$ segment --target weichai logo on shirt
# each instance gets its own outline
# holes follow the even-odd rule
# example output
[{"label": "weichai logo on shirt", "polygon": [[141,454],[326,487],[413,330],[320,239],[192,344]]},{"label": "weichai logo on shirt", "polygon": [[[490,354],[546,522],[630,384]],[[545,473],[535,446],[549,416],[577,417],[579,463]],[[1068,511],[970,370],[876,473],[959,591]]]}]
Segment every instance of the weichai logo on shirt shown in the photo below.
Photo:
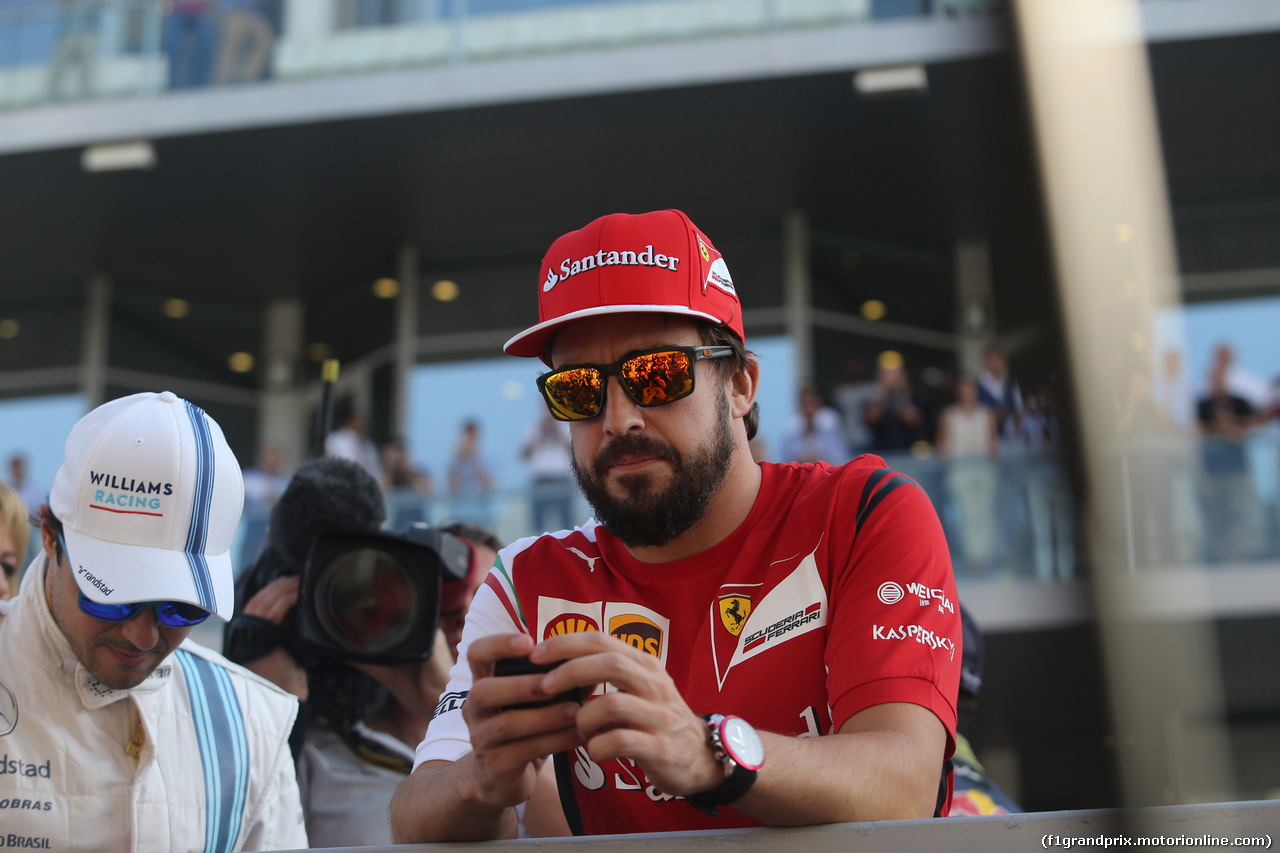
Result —
[{"label": "weichai logo on shirt", "polygon": [[599,625],[592,619],[579,614],[563,614],[547,624],[543,632],[542,640],[565,634],[576,633],[600,630]]},{"label": "weichai logo on shirt", "polygon": [[663,657],[662,653],[664,634],[664,630],[651,620],[638,614],[623,614],[610,618],[609,623],[609,634],[614,637],[640,650],[659,658]]}]

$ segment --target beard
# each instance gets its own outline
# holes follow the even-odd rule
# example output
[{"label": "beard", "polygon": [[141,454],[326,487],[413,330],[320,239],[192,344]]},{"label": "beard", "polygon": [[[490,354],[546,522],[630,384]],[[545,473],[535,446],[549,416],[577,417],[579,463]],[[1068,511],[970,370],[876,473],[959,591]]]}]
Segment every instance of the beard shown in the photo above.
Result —
[{"label": "beard", "polygon": [[[724,481],[736,443],[730,427],[731,420],[727,395],[722,393],[717,406],[716,426],[710,441],[686,456],[681,456],[670,444],[645,434],[623,435],[608,444],[586,471],[579,465],[575,455],[570,455],[573,471],[580,489],[592,507],[596,517],[609,532],[630,548],[657,547],[668,544],[706,516],[712,499]],[[605,483],[609,465],[630,456],[653,456],[667,461],[672,466],[672,476],[665,488],[656,489],[654,476],[648,473],[627,474],[616,479],[626,497],[616,497]]]}]

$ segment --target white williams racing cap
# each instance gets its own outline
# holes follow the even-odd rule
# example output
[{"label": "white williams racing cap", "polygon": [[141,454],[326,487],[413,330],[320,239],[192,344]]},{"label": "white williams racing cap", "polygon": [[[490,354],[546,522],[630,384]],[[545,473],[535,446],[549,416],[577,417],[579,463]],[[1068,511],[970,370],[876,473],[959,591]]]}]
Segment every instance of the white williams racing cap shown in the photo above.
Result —
[{"label": "white williams racing cap", "polygon": [[115,604],[142,601],[179,601],[199,605],[227,621],[235,609],[230,549],[243,507],[243,482],[240,468],[219,427],[203,410],[167,391],[162,393],[140,393],[107,402],[82,418],[71,431],[50,495],[50,508],[63,524],[68,559],[80,590],[92,601]]}]

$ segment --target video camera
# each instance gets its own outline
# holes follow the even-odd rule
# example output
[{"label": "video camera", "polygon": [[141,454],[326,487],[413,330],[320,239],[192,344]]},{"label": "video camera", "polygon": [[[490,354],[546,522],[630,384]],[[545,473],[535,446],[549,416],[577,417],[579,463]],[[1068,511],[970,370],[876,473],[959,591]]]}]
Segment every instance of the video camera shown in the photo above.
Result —
[{"label": "video camera", "polygon": [[472,549],[464,540],[418,521],[399,533],[380,532],[323,534],[313,539],[299,573],[269,548],[239,582],[241,604],[275,578],[297,574],[301,577],[298,603],[279,625],[262,618],[239,613],[228,623],[224,645],[228,659],[245,664],[264,656],[277,647],[285,647],[305,667],[332,657],[343,662],[391,664],[418,663],[431,657],[439,621],[439,606],[442,581],[465,579],[470,568]]},{"label": "video camera", "polygon": [[344,661],[390,664],[422,662],[431,656],[438,626],[441,585],[445,579],[461,580],[467,577],[472,559],[470,546],[459,538],[420,522],[409,525],[402,533],[327,534],[314,539],[304,566],[297,609],[299,636],[303,642]]}]

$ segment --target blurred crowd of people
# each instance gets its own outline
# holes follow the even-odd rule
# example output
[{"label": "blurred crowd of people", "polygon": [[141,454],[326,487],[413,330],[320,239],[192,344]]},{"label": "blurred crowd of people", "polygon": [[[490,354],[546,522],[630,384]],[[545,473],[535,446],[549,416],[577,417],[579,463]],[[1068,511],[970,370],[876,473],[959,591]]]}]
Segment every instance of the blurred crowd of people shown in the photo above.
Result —
[{"label": "blurred crowd of people", "polygon": [[[842,379],[825,396],[811,383],[799,388],[798,407],[777,450],[778,461],[824,461],[835,465],[866,452],[889,456],[893,465],[910,471],[930,493],[946,526],[957,569],[979,577],[993,568],[1048,579],[1071,576],[1074,562],[1074,529],[1069,491],[1061,460],[1062,424],[1055,384],[1042,380],[1028,393],[1011,377],[1003,351],[993,345],[984,352],[982,373],[967,376],[931,366],[910,377],[899,352],[882,352],[872,377],[863,359],[850,358]],[[1280,461],[1272,458],[1275,442],[1265,432],[1280,420],[1280,378],[1271,382],[1239,363],[1232,344],[1216,344],[1203,378],[1188,376],[1181,350],[1171,347],[1160,353],[1154,369],[1135,365],[1127,375],[1118,370],[1116,430],[1125,450],[1123,463],[1133,488],[1130,503],[1135,559],[1142,564],[1228,563],[1280,554]]]},{"label": "blurred crowd of people", "polygon": [[[164,0],[154,6],[161,16],[158,46],[165,59],[168,89],[175,90],[242,84],[267,78],[280,14],[279,3],[272,0]],[[99,58],[104,52],[100,41],[107,29],[123,31],[123,42],[114,48],[130,53],[145,50],[148,9],[136,4],[111,3],[106,0],[60,0],[56,2],[32,3],[27,11],[38,12],[42,6],[55,15],[61,30],[50,62],[48,96],[55,101],[92,97],[97,91]],[[104,20],[107,13],[121,16],[117,26],[108,28]]]},{"label": "blurred crowd of people", "polygon": [[[1011,377],[1003,350],[993,345],[984,352],[982,373],[972,376],[933,366],[911,375],[898,351],[882,352],[871,376],[866,360],[851,357],[840,381],[825,394],[811,382],[798,388],[798,405],[775,449],[758,445],[757,457],[780,461],[822,461],[837,465],[867,451],[888,457],[890,464],[912,474],[931,496],[946,528],[957,570],[971,577],[1010,573],[1050,580],[1074,575],[1075,549],[1071,499],[1061,458],[1062,426],[1054,384],[1042,380],[1028,393]],[[1233,346],[1224,342],[1215,348],[1203,383],[1188,377],[1179,349],[1166,349],[1154,370],[1134,368],[1117,393],[1117,433],[1128,440],[1126,462],[1135,481],[1150,485],[1133,503],[1133,535],[1137,559],[1143,563],[1184,564],[1255,559],[1280,553],[1280,460],[1269,461],[1265,439],[1251,452],[1249,438],[1280,418],[1280,380],[1273,384],[1238,363]],[[437,477],[416,462],[404,437],[392,436],[378,447],[370,437],[366,415],[348,402],[340,406],[324,455],[354,460],[380,483],[388,502],[390,527],[398,529],[413,521],[438,519],[495,529],[500,512],[496,472],[482,449],[482,424],[473,418],[463,421],[447,467]],[[545,415],[531,421],[518,454],[529,468],[529,532],[573,527],[575,491],[567,426]],[[280,442],[267,442],[254,466],[245,470],[246,525],[273,505],[287,486],[294,466]],[[7,462],[13,506],[39,508],[47,489],[31,481],[26,455],[14,453]],[[3,557],[11,584],[25,562],[26,544],[12,534],[13,561]],[[245,537],[256,543],[262,530]]]},{"label": "blurred crowd of people", "polygon": [[913,381],[899,352],[889,349],[878,356],[874,377],[870,375],[866,361],[859,356],[848,359],[843,376],[826,397],[812,384],[801,385],[797,415],[793,418],[779,447],[779,461],[825,461],[836,465],[863,453],[891,454],[906,451],[962,456],[993,456],[1003,449],[1043,450],[1057,447],[1061,438],[1056,399],[1049,382],[1043,382],[1027,398],[1010,376],[1002,349],[993,345],[985,350],[983,372],[973,377],[935,366],[926,367]]},{"label": "blurred crowd of people", "polygon": [[[1014,574],[1033,573],[1043,581],[1072,575],[1074,558],[1068,491],[1054,454],[1062,445],[1056,394],[1047,380],[1026,396],[1010,375],[1004,352],[994,344],[984,351],[982,373],[968,376],[934,366],[911,378],[900,353],[889,349],[878,356],[874,378],[863,358],[853,357],[826,400],[812,383],[800,387],[798,409],[779,446],[778,461],[842,463],[864,452],[887,456],[895,467],[912,472],[932,497],[947,530],[957,568],[977,577],[991,573],[996,566]],[[1019,464],[1001,467],[994,460],[1017,455]],[[937,459],[942,465],[914,464]],[[1019,554],[1030,566],[1018,566]]]},{"label": "blurred crowd of people", "polygon": [[[1135,491],[1133,533],[1136,560],[1144,564],[1231,563],[1280,553],[1280,520],[1274,486],[1279,468],[1267,451],[1275,444],[1264,437],[1280,415],[1280,378],[1271,383],[1238,362],[1233,344],[1222,342],[1215,347],[1202,384],[1187,375],[1180,351],[1172,347],[1162,353],[1155,372],[1138,365],[1131,369],[1127,387],[1120,389],[1118,426],[1125,443],[1125,459]],[[1265,440],[1252,443],[1255,435]]]}]

